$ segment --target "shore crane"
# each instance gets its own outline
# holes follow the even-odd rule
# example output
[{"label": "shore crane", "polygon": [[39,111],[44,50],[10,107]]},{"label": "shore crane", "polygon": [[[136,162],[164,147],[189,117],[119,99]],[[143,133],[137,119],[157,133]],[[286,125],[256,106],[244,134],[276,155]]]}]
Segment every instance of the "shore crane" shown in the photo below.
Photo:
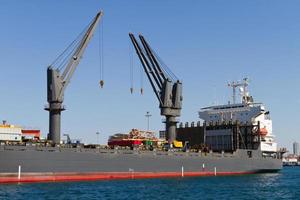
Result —
[{"label": "shore crane", "polygon": [[[47,98],[48,104],[45,108],[45,110],[49,111],[49,127],[48,140],[51,140],[53,144],[60,144],[60,140],[61,134],[60,135],[61,123],[61,112],[65,110],[65,108],[62,104],[64,100],[64,93],[77,67],[88,44],[104,12],[100,11],[95,17],[89,25],[69,46],[47,69]],[[59,68],[55,65],[59,63]]]},{"label": "shore crane", "polygon": [[176,141],[176,126],[177,122],[176,117],[179,117],[181,113],[182,103],[182,84],[179,80],[163,62],[151,48],[143,36],[139,34],[139,38],[142,44],[142,47],[131,32],[129,36],[139,58],[141,62],[148,79],[155,94],[159,102],[159,106],[161,115],[166,117],[165,123],[166,125],[166,138],[169,144],[172,144],[175,139]]}]

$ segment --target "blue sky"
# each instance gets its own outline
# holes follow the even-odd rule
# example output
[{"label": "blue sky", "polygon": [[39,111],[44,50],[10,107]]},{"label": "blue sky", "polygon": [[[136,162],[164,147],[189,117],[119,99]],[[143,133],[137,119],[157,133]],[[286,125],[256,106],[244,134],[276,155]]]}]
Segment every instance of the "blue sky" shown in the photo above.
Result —
[{"label": "blue sky", "polygon": [[97,130],[101,133],[100,142],[105,144],[108,136],[117,132],[125,132],[133,128],[147,129],[145,114],[147,110],[151,112],[150,127],[156,131],[164,128],[159,114],[158,103],[144,75],[145,94],[141,96],[138,92],[140,85],[139,62],[135,56],[134,84],[136,92],[132,95],[129,91],[130,84],[129,67],[129,44],[128,32],[142,33],[164,61],[183,82],[184,90],[184,102],[181,121],[198,121],[197,111],[202,107],[210,105],[214,102],[225,103],[229,100],[231,90],[226,86],[228,81],[239,80],[246,76],[251,80],[249,89],[256,100],[264,103],[270,111],[273,122],[273,131],[280,145],[291,148],[292,141],[300,141],[299,115],[300,111],[300,67],[300,1],[265,1],[215,0],[199,1],[155,0],[151,1],[131,0],[125,1],[109,0],[91,0],[87,1],[73,0],[61,1],[57,0],[31,1],[4,0],[0,2],[0,21],[1,25],[0,38],[1,93],[0,104],[0,119],[6,119],[12,124],[40,128],[45,136],[48,131],[48,113],[42,109],[46,103],[46,68],[59,54],[83,29],[100,9],[104,10],[103,24],[104,42],[105,88],[99,89],[99,75],[98,38],[97,32],[90,43],[65,94],[65,103],[67,110],[62,113],[62,133],[69,133],[72,138],[79,138],[86,142],[95,142]]}]

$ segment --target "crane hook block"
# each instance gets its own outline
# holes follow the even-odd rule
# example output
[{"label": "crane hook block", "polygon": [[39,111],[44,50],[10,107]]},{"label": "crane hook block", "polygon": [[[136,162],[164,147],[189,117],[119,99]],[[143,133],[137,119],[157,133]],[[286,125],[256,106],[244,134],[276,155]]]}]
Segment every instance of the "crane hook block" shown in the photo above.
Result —
[{"label": "crane hook block", "polygon": [[101,88],[103,88],[104,84],[104,80],[100,80],[100,82],[99,83]]},{"label": "crane hook block", "polygon": [[130,91],[132,95],[133,93],[133,88],[131,86]]},{"label": "crane hook block", "polygon": [[143,88],[141,88],[140,93],[141,91],[141,95],[143,95]]}]

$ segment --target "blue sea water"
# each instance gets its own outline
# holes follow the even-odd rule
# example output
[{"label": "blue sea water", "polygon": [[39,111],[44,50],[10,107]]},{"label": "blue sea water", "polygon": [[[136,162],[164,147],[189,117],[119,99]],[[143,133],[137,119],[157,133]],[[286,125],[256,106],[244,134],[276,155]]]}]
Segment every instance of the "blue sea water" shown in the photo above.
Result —
[{"label": "blue sea water", "polygon": [[0,185],[0,200],[27,199],[54,199],[56,200],[65,199],[146,199],[235,199],[300,199],[300,167],[286,167],[280,173],[268,174],[259,174],[251,175],[208,177],[178,178],[157,179],[123,180],[84,182],[39,183],[31,184],[12,184]]}]

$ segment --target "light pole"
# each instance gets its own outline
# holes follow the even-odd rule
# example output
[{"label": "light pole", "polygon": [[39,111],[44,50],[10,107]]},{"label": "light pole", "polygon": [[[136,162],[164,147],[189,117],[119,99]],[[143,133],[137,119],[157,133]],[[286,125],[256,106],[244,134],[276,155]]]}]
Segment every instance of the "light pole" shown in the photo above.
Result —
[{"label": "light pole", "polygon": [[101,134],[97,131],[96,133],[97,137],[97,144],[99,144],[99,134]]},{"label": "light pole", "polygon": [[145,116],[147,119],[147,131],[149,131],[149,120],[152,115],[151,115],[149,111],[147,111]]}]

